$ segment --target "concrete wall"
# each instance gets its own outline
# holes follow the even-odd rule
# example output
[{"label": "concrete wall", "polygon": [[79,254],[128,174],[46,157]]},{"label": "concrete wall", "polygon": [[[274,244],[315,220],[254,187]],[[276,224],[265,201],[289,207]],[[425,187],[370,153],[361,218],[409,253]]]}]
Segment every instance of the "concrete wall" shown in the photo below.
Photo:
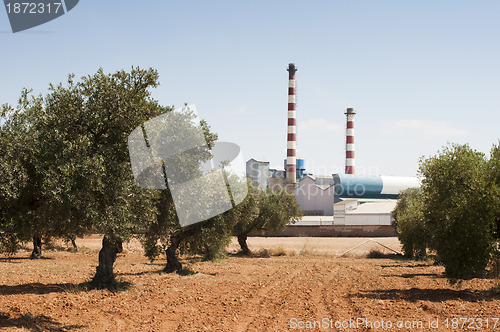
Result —
[{"label": "concrete wall", "polygon": [[253,233],[250,236],[267,236],[271,237],[273,236],[294,237],[299,236],[322,237],[387,237],[398,236],[392,226],[384,225],[344,225],[322,226],[299,226],[289,225],[284,231],[276,233],[269,232]]},{"label": "concrete wall", "polygon": [[355,213],[351,214],[347,213],[345,215],[345,225],[391,225],[391,213],[383,214],[365,214]]}]

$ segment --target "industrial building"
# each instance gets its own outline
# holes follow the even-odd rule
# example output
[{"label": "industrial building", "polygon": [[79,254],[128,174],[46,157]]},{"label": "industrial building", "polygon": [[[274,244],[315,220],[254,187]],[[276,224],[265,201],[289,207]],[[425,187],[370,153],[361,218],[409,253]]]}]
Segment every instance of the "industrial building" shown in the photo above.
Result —
[{"label": "industrial building", "polygon": [[[414,177],[380,176],[360,176],[352,174],[333,174],[329,176],[315,176],[301,168],[300,172],[296,170],[296,177],[298,181],[293,188],[293,192],[305,216],[328,217],[331,218],[307,218],[307,225],[313,225],[316,219],[318,224],[324,225],[326,220],[330,220],[332,225],[390,225],[390,215],[395,206],[400,191],[413,187],[419,187],[419,180]],[[247,163],[247,177],[260,188],[282,189],[286,183],[283,170],[270,169],[268,161],[250,159]]]},{"label": "industrial building", "polygon": [[246,162],[246,173],[248,180],[252,183],[256,184],[259,189],[264,190],[269,187],[269,180],[270,176],[269,161],[266,161],[252,158]]},{"label": "industrial building", "polygon": [[[305,216],[333,216],[333,205],[335,202],[335,195],[333,181],[333,177],[326,177],[307,175],[301,179],[293,190],[293,192]],[[337,202],[340,201],[337,197]]]},{"label": "industrial building", "polygon": [[360,176],[355,174],[354,118],[356,114],[353,108],[348,108],[345,112],[346,117],[345,162],[345,174],[317,175],[307,172],[304,160],[297,158],[296,151],[297,142],[296,99],[296,76],[297,68],[294,63],[290,63],[287,69],[288,73],[288,97],[286,157],[283,170],[270,168],[269,162],[251,158],[246,164],[248,179],[262,189],[280,190],[286,188],[292,190],[304,214],[303,219],[294,225],[290,225],[281,235],[294,235],[303,234],[328,236],[349,235],[394,235],[394,231],[391,225],[391,213],[396,205],[399,193],[408,188],[420,186],[419,180],[414,177],[384,176]]},{"label": "industrial building", "polygon": [[348,199],[334,204],[333,225],[391,225],[391,211],[395,208],[397,201],[395,200],[385,200],[382,202],[365,202],[360,204],[358,200]]}]

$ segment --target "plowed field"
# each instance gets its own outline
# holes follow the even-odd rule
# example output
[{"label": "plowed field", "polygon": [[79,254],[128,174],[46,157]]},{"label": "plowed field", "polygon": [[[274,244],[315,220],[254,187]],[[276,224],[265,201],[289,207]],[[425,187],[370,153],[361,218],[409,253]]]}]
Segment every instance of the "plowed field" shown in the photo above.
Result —
[{"label": "plowed field", "polygon": [[[44,252],[46,259],[29,260],[29,251],[21,251],[10,259],[0,255],[0,330],[13,331],[240,331],[341,330],[363,331],[372,330],[416,330],[420,331],[461,330],[465,319],[464,328],[487,331],[500,330],[500,297],[494,289],[495,281],[490,279],[473,279],[454,287],[442,276],[444,267],[396,258],[362,258],[370,248],[390,252],[371,241],[341,257],[336,256],[365,241],[358,238],[249,238],[249,245],[254,252],[267,247],[270,254],[278,256],[247,258],[232,255],[217,263],[188,259],[182,260],[188,272],[184,275],[160,273],[166,261],[160,260],[150,263],[143,255],[138,244],[133,242],[125,246],[125,252],[118,257],[115,269],[120,279],[130,283],[129,289],[113,293],[107,290],[85,290],[80,284],[89,280],[95,270],[100,237],[93,237],[76,240],[82,248],[77,254],[61,249]],[[376,240],[398,251],[399,243],[394,237]],[[230,250],[237,250],[234,243]]]}]

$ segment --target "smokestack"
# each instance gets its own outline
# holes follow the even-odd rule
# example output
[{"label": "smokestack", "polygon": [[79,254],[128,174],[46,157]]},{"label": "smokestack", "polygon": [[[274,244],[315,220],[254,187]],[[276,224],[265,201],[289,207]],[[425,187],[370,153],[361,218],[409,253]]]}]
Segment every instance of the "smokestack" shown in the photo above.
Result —
[{"label": "smokestack", "polygon": [[295,184],[296,182],[296,109],[295,86],[296,88],[295,74],[297,70],[294,63],[290,63],[287,70],[289,73],[288,103],[288,116],[287,139],[287,148],[286,171],[286,179],[288,183]]},{"label": "smokestack", "polygon": [[346,159],[345,174],[355,174],[355,156],[354,133],[354,117],[356,113],[353,108],[347,108],[345,113],[347,122],[346,129]]}]

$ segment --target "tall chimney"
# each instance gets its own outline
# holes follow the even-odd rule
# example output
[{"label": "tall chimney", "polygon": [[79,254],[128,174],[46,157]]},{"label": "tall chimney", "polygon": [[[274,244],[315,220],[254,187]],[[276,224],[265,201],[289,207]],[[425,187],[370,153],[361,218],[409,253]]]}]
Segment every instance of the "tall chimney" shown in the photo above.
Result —
[{"label": "tall chimney", "polygon": [[355,174],[355,156],[354,133],[354,117],[356,113],[353,108],[347,108],[345,113],[347,122],[346,129],[346,159],[345,174]]},{"label": "tall chimney", "polygon": [[288,183],[295,184],[296,182],[296,109],[295,86],[296,88],[295,74],[297,70],[294,63],[290,63],[287,70],[289,73],[288,104],[288,116],[287,139],[287,148],[286,171],[286,179]]}]

